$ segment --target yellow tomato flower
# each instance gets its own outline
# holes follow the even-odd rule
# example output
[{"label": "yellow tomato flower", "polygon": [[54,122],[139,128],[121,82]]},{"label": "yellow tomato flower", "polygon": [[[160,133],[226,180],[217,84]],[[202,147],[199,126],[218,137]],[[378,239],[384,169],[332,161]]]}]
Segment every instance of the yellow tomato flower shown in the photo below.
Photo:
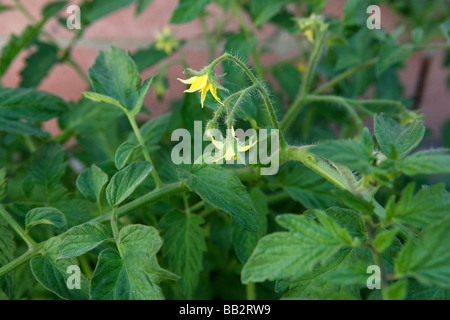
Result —
[{"label": "yellow tomato flower", "polygon": [[181,79],[178,78],[178,80],[186,84],[190,84],[191,85],[189,89],[185,90],[184,92],[192,93],[197,91],[201,91],[201,101],[202,109],[204,106],[204,100],[205,102],[207,92],[210,91],[214,98],[220,103],[222,103],[220,99],[218,98],[217,93],[217,87],[212,84],[211,83],[208,78],[208,74],[205,74],[201,76],[194,76],[190,78],[185,80]]},{"label": "yellow tomato flower", "polygon": [[155,48],[161,51],[163,51],[168,55],[170,54],[179,47],[179,42],[172,34],[169,28],[167,26],[163,28],[162,32],[157,32],[155,36],[156,40],[155,44]]},{"label": "yellow tomato flower", "polygon": [[256,144],[257,140],[253,141],[253,136],[249,138],[249,142],[246,146],[245,142],[241,141],[235,136],[235,132],[233,126],[231,129],[231,136],[227,136],[224,142],[215,140],[211,134],[211,140],[214,145],[217,149],[222,150],[222,153],[219,153],[213,161],[216,162],[221,161],[219,160],[224,159],[227,161],[232,159],[237,160],[237,152],[245,152],[247,151]]}]

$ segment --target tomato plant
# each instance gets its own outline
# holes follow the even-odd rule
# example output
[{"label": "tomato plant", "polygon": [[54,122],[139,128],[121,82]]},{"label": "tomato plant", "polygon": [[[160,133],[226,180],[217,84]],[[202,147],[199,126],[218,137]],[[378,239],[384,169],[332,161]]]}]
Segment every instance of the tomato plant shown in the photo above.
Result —
[{"label": "tomato plant", "polygon": [[[321,14],[327,0],[229,0],[180,0],[171,17],[171,25],[200,20],[209,57],[201,70],[193,70],[183,52],[189,41],[177,38],[168,25],[149,46],[130,52],[116,46],[99,52],[94,64],[86,71],[73,59],[73,50],[90,25],[117,10],[133,4],[137,15],[151,8],[151,1],[115,0],[82,1],[80,27],[73,30],[73,40],[63,47],[43,29],[49,19],[62,19],[68,1],[51,2],[44,10],[40,21],[33,19],[21,35],[12,35],[1,50],[0,77],[22,51],[28,54],[19,87],[0,87],[0,297],[6,299],[358,299],[448,299],[450,284],[450,195],[446,189],[449,185],[450,151],[443,146],[433,149],[420,145],[427,131],[420,111],[420,97],[407,97],[403,92],[399,73],[414,52],[423,51],[430,55],[450,48],[449,8],[441,1],[346,1],[342,19]],[[53,67],[66,63],[88,83],[76,102],[36,89]],[[296,55],[267,66],[260,57],[275,48],[259,43],[258,30],[268,26],[278,29],[296,46]],[[151,106],[144,106],[144,99],[153,93],[165,102],[170,89],[169,68],[181,64],[185,71],[177,78],[187,86],[180,99],[168,103],[169,112],[157,117],[149,117]],[[398,14],[402,26],[393,32],[369,27],[367,8],[374,2]],[[31,18],[26,6],[19,0],[12,5],[0,5],[0,10],[17,10]],[[61,133],[52,136],[45,128],[44,122],[56,118]],[[140,75],[152,66],[159,72],[145,80]],[[206,23],[213,5],[215,22],[212,27]],[[233,18],[240,24],[236,31],[226,28]],[[449,130],[442,139],[448,148]]]}]

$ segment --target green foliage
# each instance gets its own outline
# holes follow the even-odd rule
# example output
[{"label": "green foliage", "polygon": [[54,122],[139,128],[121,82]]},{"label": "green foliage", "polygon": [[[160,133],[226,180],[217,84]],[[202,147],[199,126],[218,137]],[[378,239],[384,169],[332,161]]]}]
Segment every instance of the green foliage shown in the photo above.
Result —
[{"label": "green foliage", "polygon": [[[425,50],[427,58],[450,47],[448,39],[450,7],[440,0],[418,1],[346,1],[342,19],[325,15],[326,0],[292,0],[238,1],[180,0],[171,14],[171,23],[179,29],[201,26],[202,32],[181,40],[167,28],[129,52],[115,46],[100,52],[88,72],[78,64],[74,51],[91,24],[133,4],[132,18],[156,7],[151,0],[89,0],[81,2],[81,30],[74,30],[68,44],[63,46],[48,30],[47,21],[55,19],[65,26],[64,12],[70,1],[53,1],[43,9],[38,22],[18,0],[11,5],[0,5],[0,12],[15,10],[31,20],[21,34],[8,36],[0,55],[0,299],[141,300],[174,299],[325,299],[448,300],[450,296],[450,197],[448,192],[450,168],[450,122],[443,123],[442,132],[425,127],[421,92],[404,91],[401,73],[415,52]],[[212,145],[210,136],[203,135],[205,128],[258,130],[252,140],[227,136],[221,149],[230,160],[245,142],[248,156],[245,165],[200,163],[199,149]],[[41,84],[56,66],[72,68],[87,85],[74,102],[40,90]],[[399,20],[394,31],[367,29],[367,6],[380,3]],[[204,65],[193,71],[189,51],[203,40],[208,50]],[[197,161],[177,164],[172,160],[177,129],[181,129],[185,155]],[[24,61],[17,87],[8,87],[11,66],[23,57]],[[263,169],[276,164],[262,161],[265,142],[272,160],[278,159],[276,174],[264,175]],[[184,96],[172,86],[172,78],[191,79]],[[155,94],[164,107],[160,111],[144,102],[147,96]],[[264,137],[260,129],[278,129],[278,140]],[[368,288],[371,281],[379,276],[381,290]],[[275,37],[260,41],[264,30],[273,30]],[[449,54],[440,69],[449,71]],[[57,124],[60,130],[55,135],[48,123]],[[79,275],[80,288],[71,289]],[[379,273],[370,271],[371,266],[379,266]],[[143,82],[142,71],[151,75]],[[279,47],[287,41],[290,48]]]},{"label": "green foliage", "polygon": [[186,213],[181,211],[173,211],[166,214],[159,223],[159,226],[167,231],[164,237],[165,242],[163,250],[163,255],[169,260],[169,264],[173,272],[181,276],[180,285],[180,289],[186,298],[192,298],[194,291],[198,284],[200,271],[203,269],[203,253],[206,249],[205,235],[201,225],[205,222],[202,218],[190,213]]},{"label": "green foliage", "polygon": [[148,175],[152,169],[152,166],[147,162],[136,162],[131,164],[115,174],[111,179],[106,188],[106,197],[111,207],[116,207],[129,197],[134,191],[143,181]]},{"label": "green foliage", "polygon": [[203,166],[198,168],[194,168],[194,172],[191,173],[184,170],[179,171],[180,179],[186,183],[190,190],[196,193],[205,201],[231,215],[235,221],[249,231],[259,232],[259,227],[256,218],[256,211],[254,207],[249,194],[238,178],[236,172],[210,166]]}]

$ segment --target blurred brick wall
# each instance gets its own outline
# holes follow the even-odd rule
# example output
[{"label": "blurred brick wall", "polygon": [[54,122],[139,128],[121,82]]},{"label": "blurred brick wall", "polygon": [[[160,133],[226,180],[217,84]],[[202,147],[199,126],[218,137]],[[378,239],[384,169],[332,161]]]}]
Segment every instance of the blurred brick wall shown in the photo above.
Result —
[{"label": "blurred brick wall", "polygon": [[[93,64],[99,50],[107,49],[111,44],[130,50],[147,47],[154,39],[154,34],[168,24],[173,11],[177,5],[178,0],[154,0],[142,15],[135,17],[135,6],[130,6],[114,13],[89,26],[73,51],[75,60],[86,70]],[[426,117],[425,124],[434,130],[434,138],[439,137],[442,124],[450,117],[450,92],[445,85],[448,72],[442,69],[443,52],[433,55],[422,103]],[[78,100],[87,86],[74,70],[66,65],[57,65],[40,85],[39,89],[53,93],[70,100]],[[207,53],[206,46],[202,39],[201,25],[197,20],[186,24],[171,26],[172,31],[180,38],[188,40],[185,50],[187,61],[192,68],[200,70],[207,62]],[[258,34],[259,41],[272,45],[274,53],[262,55],[262,61],[265,66],[275,61],[292,55],[296,50],[289,38],[284,36],[271,26],[265,26]],[[169,102],[182,94],[185,86],[175,79],[181,75],[183,70],[180,66],[172,66],[169,72],[170,86],[169,94],[163,102],[158,102],[152,93],[145,102],[155,116],[167,111]],[[18,10],[0,13],[0,47],[6,42],[11,33],[19,34],[29,22]],[[413,94],[423,53],[415,53],[401,74],[407,96]],[[20,82],[20,72],[24,66],[24,56],[23,52],[13,63],[4,78],[4,85],[10,87],[17,86]],[[62,45],[66,45],[74,34],[53,19],[48,22],[45,27],[46,31],[54,36]],[[54,0],[21,0],[34,17],[38,18],[43,7]],[[329,1],[324,14],[342,17],[345,0]],[[382,8],[382,27],[387,30],[393,30],[397,18],[385,8]],[[236,20],[229,25],[229,30],[240,29]],[[58,131],[53,121],[47,126],[52,132]],[[149,77],[155,70],[153,68],[144,72],[143,77]],[[4,5],[12,5],[14,0],[1,0]],[[213,4],[207,8],[214,13],[218,13]],[[82,0],[72,0],[70,4],[79,4]],[[212,16],[208,21],[212,27]]]}]

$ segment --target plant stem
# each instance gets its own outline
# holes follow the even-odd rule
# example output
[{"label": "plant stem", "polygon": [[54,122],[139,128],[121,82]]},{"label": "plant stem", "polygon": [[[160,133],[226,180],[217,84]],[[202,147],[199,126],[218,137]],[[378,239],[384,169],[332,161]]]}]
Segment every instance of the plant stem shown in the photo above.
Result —
[{"label": "plant stem", "polygon": [[0,206],[0,214],[13,229],[23,240],[27,245],[30,250],[34,248],[36,245],[35,241],[25,232],[22,228],[13,218],[4,208],[1,204]]},{"label": "plant stem", "polygon": [[[236,0],[232,0],[231,2],[230,0],[230,5],[240,24],[245,34],[247,40],[249,40],[252,35],[252,31],[248,28],[246,23],[243,17],[240,9]],[[263,70],[258,51],[254,48],[251,51],[251,53],[257,76],[262,80],[264,75]]]},{"label": "plant stem", "polygon": [[246,300],[255,300],[257,299],[256,290],[256,284],[253,282],[249,282],[246,286]]},{"label": "plant stem", "polygon": [[118,222],[117,207],[114,207],[110,218],[111,224],[111,228],[113,232],[114,239],[120,255],[122,257],[124,257],[121,247],[119,243],[119,236],[120,230],[119,232]]},{"label": "plant stem", "polygon": [[282,124],[282,129],[285,131],[289,130],[296,118],[300,112],[303,106],[310,87],[313,74],[325,40],[327,32],[327,27],[325,27],[321,34],[319,39],[316,43],[313,53],[310,58],[308,65],[307,70],[304,74],[302,85],[299,95],[294,103],[290,108],[283,119]]},{"label": "plant stem", "polygon": [[[145,195],[138,198],[122,206],[118,207],[116,213],[117,217],[121,217],[130,212],[148,203],[157,201],[167,196],[177,194],[188,191],[184,184],[180,182],[175,182],[177,183],[168,184],[161,187],[150,192]],[[104,222],[109,220],[112,214],[112,211],[102,216],[96,217],[88,222]]]},{"label": "plant stem", "polygon": [[149,154],[144,141],[140,132],[140,130],[136,122],[134,117],[128,113],[127,112],[127,116],[135,134],[138,141],[141,147],[141,149],[146,160],[147,161],[151,163],[152,169],[151,173],[156,184],[156,187],[159,188],[163,186],[163,184],[161,180],[158,175],[158,174]]},{"label": "plant stem", "polygon": [[367,234],[368,240],[370,244],[369,247],[372,254],[372,257],[376,265],[378,265],[380,269],[381,274],[382,286],[383,284],[382,289],[388,287],[388,274],[383,261],[382,255],[373,247],[372,243],[374,240],[376,236],[376,231],[375,227],[374,227],[370,217],[363,217],[365,227]]},{"label": "plant stem", "polygon": [[376,64],[378,62],[378,58],[373,58],[345,71],[329,81],[314,91],[313,94],[316,95],[321,93],[334,86],[345,79],[357,72],[361,70]]},{"label": "plant stem", "polygon": [[312,145],[298,147],[296,146],[289,146],[288,150],[284,153],[282,159],[280,159],[280,164],[291,160],[298,161],[302,162],[304,165],[317,173],[341,189],[353,191],[347,180],[333,167],[329,163],[318,157],[309,152],[308,149],[312,147]]},{"label": "plant stem", "polygon": [[[117,208],[116,213],[117,218],[123,216],[129,212],[134,210],[145,204],[159,200],[167,196],[173,195],[188,191],[188,190],[181,181],[176,183],[169,184],[154,190],[145,195]],[[18,267],[24,263],[28,262],[31,258],[39,254],[45,244],[45,242],[34,245],[34,247],[21,256],[0,268],[0,278]],[[110,212],[107,214],[94,218],[87,222],[88,223],[98,222],[99,223],[106,222],[111,219],[112,214],[114,213]]]},{"label": "plant stem", "polygon": [[26,263],[32,258],[40,253],[44,246],[45,242],[37,244],[36,245],[35,247],[30,249],[19,257],[15,259],[9,263],[0,268],[0,279],[5,275],[14,270],[25,263]]}]

